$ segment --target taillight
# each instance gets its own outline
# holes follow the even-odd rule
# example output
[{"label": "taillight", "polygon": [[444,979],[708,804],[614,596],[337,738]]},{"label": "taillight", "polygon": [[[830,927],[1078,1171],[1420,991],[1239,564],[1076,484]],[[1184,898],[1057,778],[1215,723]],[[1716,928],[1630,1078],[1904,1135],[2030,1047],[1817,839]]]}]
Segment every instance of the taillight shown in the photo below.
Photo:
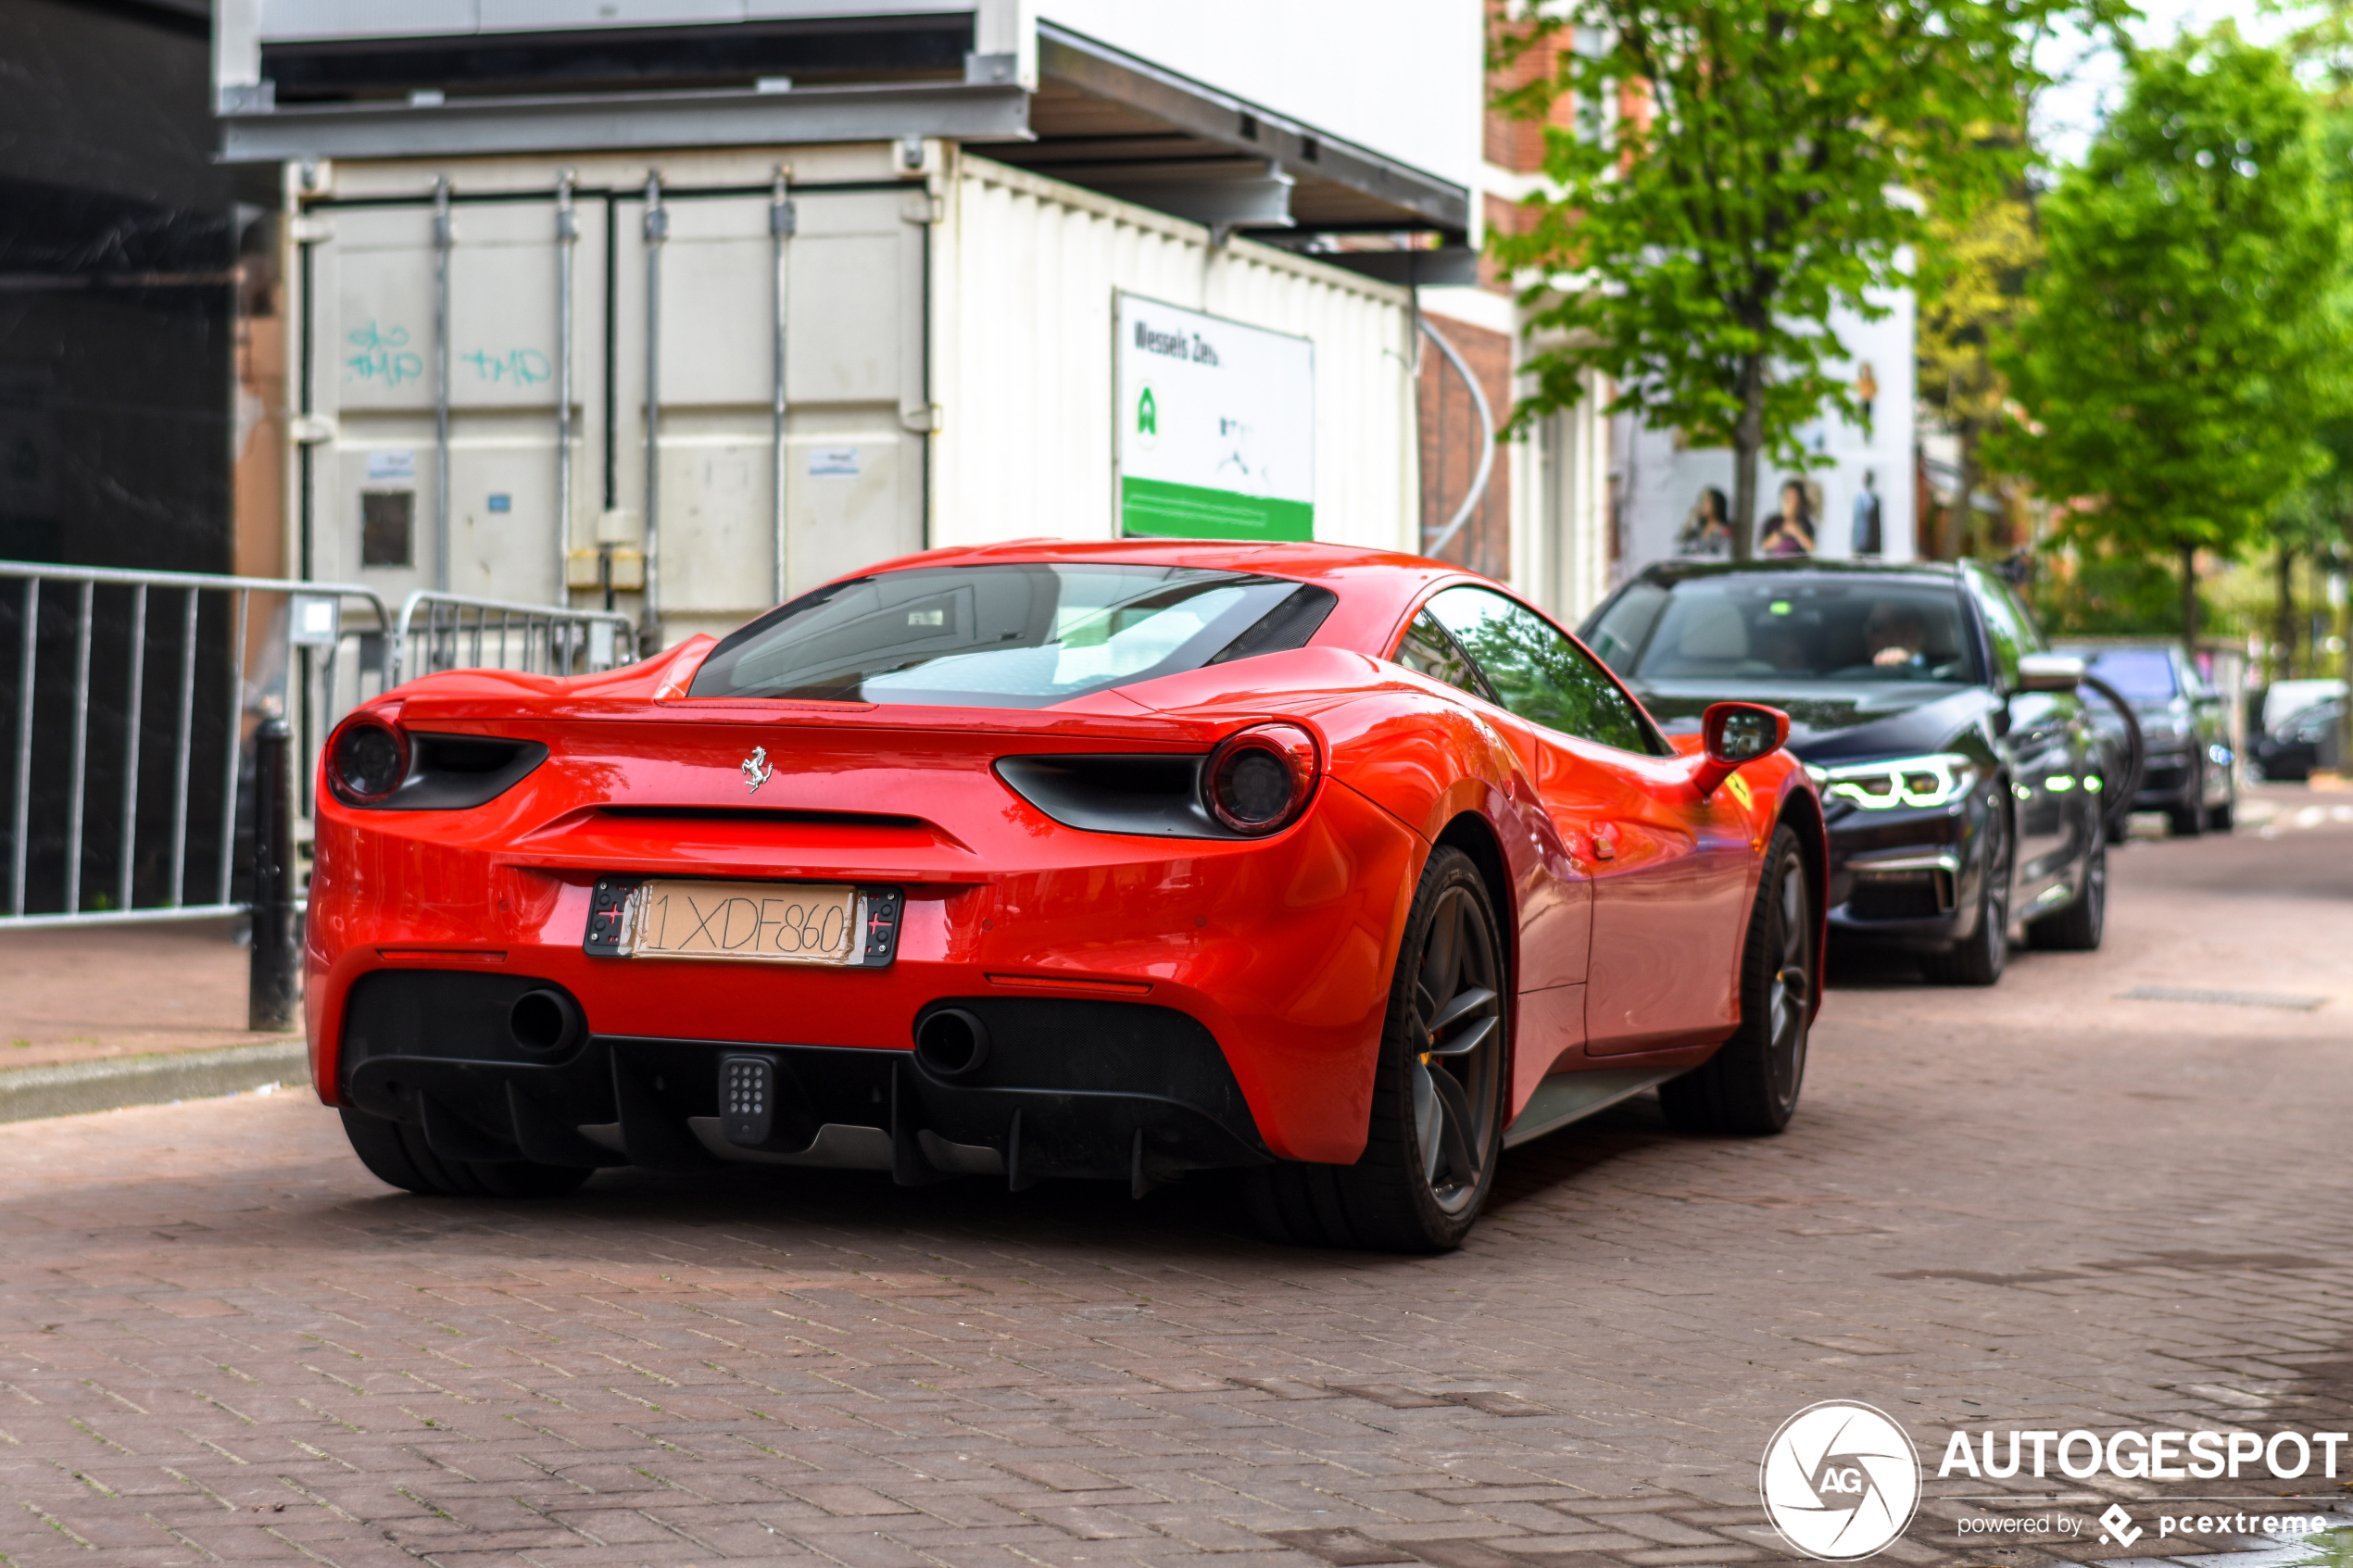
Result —
[{"label": "taillight", "polygon": [[1313,797],[1319,771],[1319,759],[1314,737],[1296,724],[1270,723],[1245,730],[1227,739],[1212,755],[1203,775],[1204,804],[1214,817],[1229,831],[1254,837],[1276,833],[1294,822]]},{"label": "taillight", "polygon": [[378,806],[391,798],[408,776],[410,759],[409,741],[398,725],[371,713],[351,715],[333,734],[326,749],[324,770],[330,788],[346,805]]}]

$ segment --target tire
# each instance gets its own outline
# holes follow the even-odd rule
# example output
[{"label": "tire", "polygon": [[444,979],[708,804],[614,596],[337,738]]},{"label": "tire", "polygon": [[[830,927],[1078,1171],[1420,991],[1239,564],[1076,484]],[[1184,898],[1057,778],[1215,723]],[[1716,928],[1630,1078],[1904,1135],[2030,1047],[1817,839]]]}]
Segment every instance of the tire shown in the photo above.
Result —
[{"label": "tire", "polygon": [[2007,813],[1997,809],[1988,815],[1986,834],[1993,841],[1982,850],[1984,864],[1976,927],[1971,935],[1943,950],[1921,955],[1923,975],[1934,984],[1988,986],[1998,982],[2007,964],[2014,858]]},{"label": "tire", "polygon": [[2206,823],[2208,831],[2223,834],[2229,834],[2234,831],[2234,811],[2235,802],[2233,798],[2208,809]]},{"label": "tire", "polygon": [[1817,968],[1815,949],[1818,930],[1800,841],[1793,829],[1782,824],[1770,841],[1745,939],[1740,984],[1741,1022],[1732,1036],[1702,1066],[1660,1086],[1660,1101],[1669,1124],[1684,1132],[1748,1135],[1776,1135],[1788,1126],[1802,1090]]},{"label": "tire", "polygon": [[1441,847],[1425,868],[1408,915],[1379,1046],[1365,1150],[1354,1164],[1343,1166],[1285,1161],[1245,1173],[1245,1201],[1257,1226],[1271,1238],[1303,1245],[1428,1254],[1457,1248],[1470,1231],[1492,1185],[1500,1157],[1509,1054],[1509,989],[1498,920],[1477,865],[1459,849]]},{"label": "tire", "polygon": [[2108,883],[2108,845],[2103,828],[2095,821],[2095,841],[2087,858],[2078,896],[2061,909],[2027,926],[2029,943],[2037,949],[2055,951],[2095,951],[2100,947],[2104,934],[2105,906]]},{"label": "tire", "polygon": [[588,1169],[553,1166],[521,1160],[494,1162],[443,1160],[431,1153],[419,1128],[344,1107],[340,1111],[347,1138],[364,1166],[385,1184],[422,1196],[523,1198],[558,1197],[578,1188],[592,1173]]},{"label": "tire", "polygon": [[2186,803],[2166,808],[2170,837],[2185,838],[2199,836],[2205,829],[2207,813],[2203,803],[2206,775],[2201,763],[2185,797]]}]

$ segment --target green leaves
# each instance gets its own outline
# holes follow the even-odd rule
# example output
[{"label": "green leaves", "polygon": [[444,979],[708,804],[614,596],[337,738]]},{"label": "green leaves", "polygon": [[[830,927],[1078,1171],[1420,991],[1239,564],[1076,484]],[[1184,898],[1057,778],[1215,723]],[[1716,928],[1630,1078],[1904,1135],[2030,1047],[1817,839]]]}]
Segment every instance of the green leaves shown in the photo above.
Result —
[{"label": "green leaves", "polygon": [[1612,376],[1618,389],[1612,406],[1742,455],[1743,543],[1758,450],[1795,468],[1809,461],[1796,434],[1828,408],[1860,418],[1829,321],[1839,307],[1869,320],[1883,313],[1873,291],[1904,285],[1904,248],[1921,238],[1927,202],[1969,204],[2014,180],[2024,157],[2014,131],[2037,76],[2030,50],[2034,33],[2063,14],[2095,21],[2123,8],[2112,0],[1576,0],[1506,19],[1494,45],[1499,68],[1551,57],[1537,78],[1498,99],[1505,111],[1546,120],[1545,193],[1526,201],[1527,232],[1495,236],[1491,248],[1507,269],[1536,279],[1521,295],[1532,317],[1536,389],[1515,414],[1519,424],[1576,401],[1587,370]]},{"label": "green leaves", "polygon": [[2289,492],[2328,464],[2316,433],[2344,410],[2343,213],[2325,179],[2312,104],[2277,52],[2246,44],[2227,30],[2133,57],[2128,97],[2095,142],[2085,165],[2068,173],[2042,207],[2048,262],[2003,366],[2042,433],[2005,432],[1988,449],[1993,458],[2032,477],[2053,499],[2084,498],[2067,524],[2072,535],[2137,551],[2237,553]]}]

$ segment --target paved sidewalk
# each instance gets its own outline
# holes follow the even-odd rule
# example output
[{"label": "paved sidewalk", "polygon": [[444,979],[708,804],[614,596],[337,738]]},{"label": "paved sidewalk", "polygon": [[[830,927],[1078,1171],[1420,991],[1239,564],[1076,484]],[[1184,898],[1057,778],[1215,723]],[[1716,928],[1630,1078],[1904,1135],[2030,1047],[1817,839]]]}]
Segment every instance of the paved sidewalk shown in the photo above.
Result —
[{"label": "paved sidewalk", "polygon": [[[1133,1203],[1108,1189],[1055,1183],[1016,1197],[975,1181],[903,1192],[877,1180],[782,1172],[722,1182],[612,1173],[552,1204],[434,1202],[388,1194],[350,1160],[333,1116],[295,1093],[0,1126],[0,1549],[12,1563],[833,1563],[844,1568],[1158,1568],[1228,1555],[1270,1568],[1425,1562],[1435,1568],[1630,1568],[1780,1559],[1754,1489],[1764,1441],[1797,1408],[1824,1398],[1865,1399],[1904,1422],[1931,1467],[1953,1428],[2345,1427],[2353,1393],[2353,1254],[2344,1173],[2353,1077],[2353,827],[2324,820],[2275,835],[2136,845],[2120,853],[2108,951],[2022,956],[1996,991],[1924,988],[1899,964],[1842,964],[1825,1010],[1798,1123],[1778,1140],[1681,1138],[1643,1100],[1511,1156],[1491,1216],[1462,1253],[1425,1261],[1282,1249],[1242,1237],[1199,1183]],[[2026,1564],[2047,1560],[2030,1546],[1963,1543],[1955,1527],[1996,1486],[1934,1481],[1895,1562]],[[2089,1517],[2115,1499],[2140,1511],[2184,1487],[2018,1481],[2012,1499]],[[2266,1482],[2198,1487],[2272,1509],[2335,1506],[2339,1486]],[[2129,1556],[2228,1548],[2149,1532]],[[2232,992],[2234,1000],[2119,999],[2132,992]]]},{"label": "paved sidewalk", "polygon": [[251,1045],[286,1036],[246,1031],[249,949],[231,940],[232,922],[196,922],[0,932],[0,1073],[20,1068]]}]

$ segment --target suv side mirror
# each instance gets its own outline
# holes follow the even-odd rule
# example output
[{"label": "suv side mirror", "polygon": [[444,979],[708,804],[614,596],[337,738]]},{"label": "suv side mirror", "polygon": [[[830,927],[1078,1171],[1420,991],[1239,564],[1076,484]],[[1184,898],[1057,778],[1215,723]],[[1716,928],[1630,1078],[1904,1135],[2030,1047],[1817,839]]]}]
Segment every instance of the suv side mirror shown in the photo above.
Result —
[{"label": "suv side mirror", "polygon": [[1771,754],[1785,745],[1791,723],[1787,713],[1763,705],[1743,702],[1718,702],[1705,709],[1702,727],[1705,759],[1694,771],[1693,783],[1704,798],[1740,767]]},{"label": "suv side mirror", "polygon": [[2070,656],[2043,653],[2021,656],[2019,661],[2019,685],[2025,692],[2070,693],[2082,684],[2088,671],[2083,659]]}]

